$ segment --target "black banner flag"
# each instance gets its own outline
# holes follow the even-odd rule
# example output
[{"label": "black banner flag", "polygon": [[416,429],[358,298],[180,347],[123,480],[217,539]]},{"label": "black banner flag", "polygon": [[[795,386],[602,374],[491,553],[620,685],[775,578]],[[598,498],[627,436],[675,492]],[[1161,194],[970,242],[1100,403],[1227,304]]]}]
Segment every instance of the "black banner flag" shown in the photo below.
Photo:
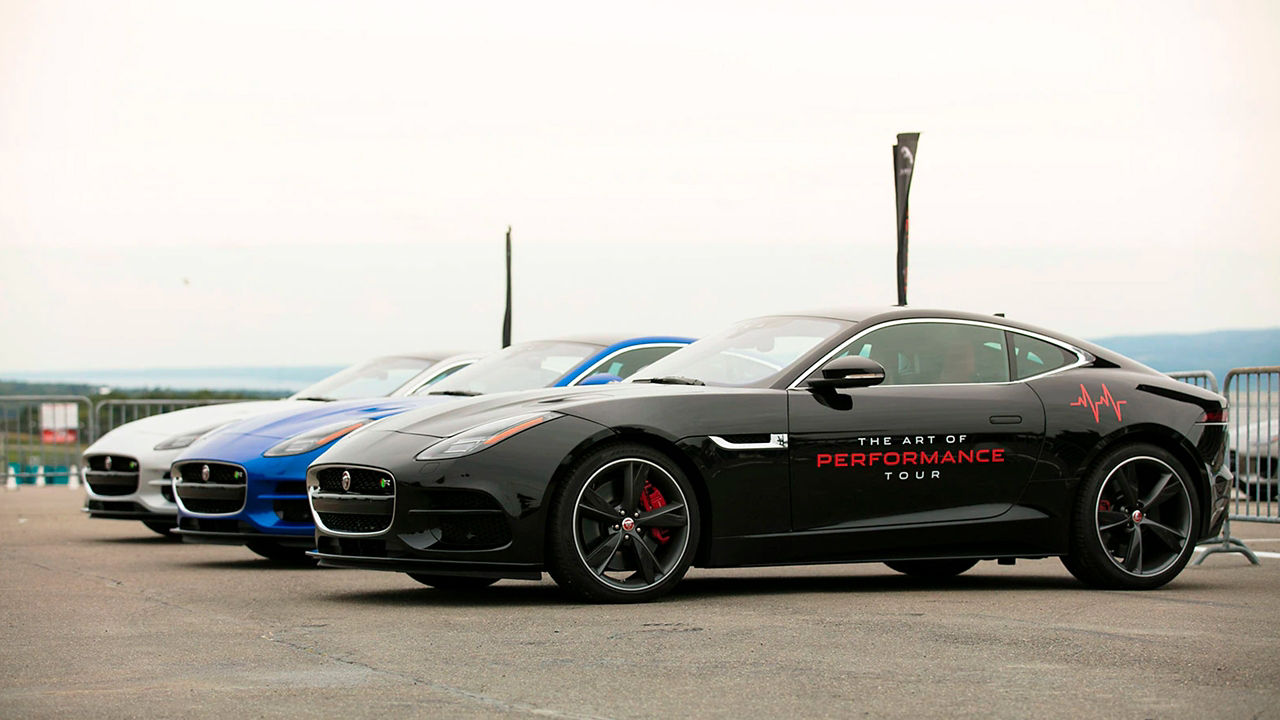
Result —
[{"label": "black banner flag", "polygon": [[919,133],[902,133],[897,135],[897,144],[893,147],[897,219],[897,286],[898,304],[905,306],[907,302],[908,252],[908,197],[913,173]]},{"label": "black banner flag", "polygon": [[502,334],[502,348],[510,347],[511,341],[512,317],[512,283],[511,279],[512,271],[511,263],[512,259],[511,232],[511,227],[509,226],[506,233],[506,294],[505,311]]}]

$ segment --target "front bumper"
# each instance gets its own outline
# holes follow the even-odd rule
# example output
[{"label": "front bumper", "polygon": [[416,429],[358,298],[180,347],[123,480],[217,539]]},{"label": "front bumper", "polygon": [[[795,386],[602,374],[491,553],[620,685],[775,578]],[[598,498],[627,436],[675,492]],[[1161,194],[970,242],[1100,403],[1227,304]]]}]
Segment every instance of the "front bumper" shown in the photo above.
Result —
[{"label": "front bumper", "polygon": [[286,535],[278,533],[265,533],[252,526],[235,519],[219,518],[200,518],[182,515],[178,520],[178,526],[174,531],[185,543],[235,545],[241,545],[260,540],[268,540],[278,545],[290,547],[314,548],[314,534],[296,535]]},{"label": "front bumper", "polygon": [[[317,460],[308,471],[308,492],[318,523],[314,556],[323,566],[433,574],[526,579],[538,579],[543,571],[547,509],[545,504],[553,477],[578,448],[607,431],[597,424],[568,415],[512,437],[489,449],[456,459],[419,461],[412,458],[433,440],[420,435],[372,430],[354,435]],[[353,481],[383,475],[392,479],[393,492],[383,496],[381,484],[350,482],[347,491],[337,488],[333,475],[347,470]]]},{"label": "front bumper", "polygon": [[114,499],[99,499],[88,497],[82,511],[92,518],[106,519],[135,520],[149,522],[176,522],[177,518],[176,512],[168,514],[157,512],[135,501]]},{"label": "front bumper", "polygon": [[[227,544],[243,544],[264,538],[284,545],[312,548],[315,528],[305,494],[305,481],[300,477],[290,477],[290,472],[305,473],[305,463],[292,462],[282,463],[265,460],[267,472],[255,462],[239,465],[223,461],[181,459],[175,465],[185,479],[177,485],[178,513],[177,533],[187,542]],[[238,488],[228,484],[226,478],[212,477],[212,485],[201,481],[199,471],[204,467],[240,469],[245,475],[231,482],[241,483]]]},{"label": "front bumper", "polygon": [[[173,520],[179,512],[172,495],[168,463],[177,452],[137,452],[137,448],[93,446],[85,455],[88,460],[82,478],[86,491],[86,501],[83,509],[91,518],[160,522]],[[101,465],[93,459],[110,456],[118,462],[122,460],[137,462],[138,466],[129,472],[107,471],[91,468],[93,464]]]},{"label": "front bumper", "polygon": [[[374,570],[451,576],[540,580],[543,568],[538,564],[473,561],[412,559],[408,558],[396,558],[374,555],[365,556],[346,552],[328,552],[313,550],[307,554],[317,559],[320,566],[325,567]],[[326,538],[316,541],[323,546],[337,550],[337,546],[329,542],[338,538]]]}]

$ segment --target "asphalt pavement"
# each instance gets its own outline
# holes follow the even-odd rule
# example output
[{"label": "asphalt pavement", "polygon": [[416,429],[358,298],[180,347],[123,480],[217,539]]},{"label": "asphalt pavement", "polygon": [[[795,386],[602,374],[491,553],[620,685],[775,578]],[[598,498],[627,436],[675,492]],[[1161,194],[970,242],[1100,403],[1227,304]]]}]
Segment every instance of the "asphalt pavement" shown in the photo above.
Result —
[{"label": "asphalt pavement", "polygon": [[566,601],[551,582],[504,581],[483,591],[460,594],[427,589],[402,574],[275,566],[242,548],[171,543],[134,522],[91,520],[81,516],[82,492],[63,487],[25,488],[0,494],[0,718],[87,717],[345,718],[542,716],[556,718],[810,717],[935,717],[1280,718],[1280,526],[1237,523],[1235,534],[1266,554],[1257,568],[1238,555],[1216,555],[1156,592],[1094,591],[1079,585],[1056,560],[1027,561],[1008,568],[988,561],[949,583],[928,583],[901,576],[878,564],[742,570],[693,570],[671,598],[647,605],[597,606]]}]

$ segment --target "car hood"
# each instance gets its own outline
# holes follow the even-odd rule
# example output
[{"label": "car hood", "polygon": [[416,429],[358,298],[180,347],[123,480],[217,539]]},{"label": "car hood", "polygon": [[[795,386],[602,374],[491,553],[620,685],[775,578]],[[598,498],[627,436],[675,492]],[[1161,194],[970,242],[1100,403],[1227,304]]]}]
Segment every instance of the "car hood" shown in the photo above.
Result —
[{"label": "car hood", "polygon": [[448,404],[459,399],[451,396],[416,396],[399,398],[378,398],[324,403],[301,408],[292,408],[277,412],[252,417],[226,426],[217,432],[207,436],[208,440],[233,436],[251,436],[271,440],[282,440],[327,425],[349,420],[371,419],[375,420],[412,409],[439,404]]},{"label": "car hood", "polygon": [[139,438],[153,445],[160,439],[176,435],[193,432],[257,415],[304,407],[314,407],[317,403],[302,401],[282,400],[216,404],[191,408],[155,415],[118,426],[99,439],[116,444],[127,438]]},{"label": "car hood", "polygon": [[377,429],[431,437],[448,437],[485,423],[528,413],[553,412],[595,420],[593,410],[620,400],[645,398],[652,399],[676,396],[758,393],[758,390],[743,390],[701,386],[642,384],[623,383],[614,385],[545,389],[473,398],[451,406],[423,408],[401,414],[378,424]]}]

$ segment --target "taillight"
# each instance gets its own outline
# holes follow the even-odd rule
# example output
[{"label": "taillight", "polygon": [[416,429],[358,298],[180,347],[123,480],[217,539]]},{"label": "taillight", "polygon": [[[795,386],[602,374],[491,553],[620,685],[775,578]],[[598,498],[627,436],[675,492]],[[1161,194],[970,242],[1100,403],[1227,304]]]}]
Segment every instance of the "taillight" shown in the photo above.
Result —
[{"label": "taillight", "polygon": [[1204,412],[1197,421],[1198,423],[1211,424],[1225,424],[1228,420],[1228,409],[1224,407],[1220,409]]}]

